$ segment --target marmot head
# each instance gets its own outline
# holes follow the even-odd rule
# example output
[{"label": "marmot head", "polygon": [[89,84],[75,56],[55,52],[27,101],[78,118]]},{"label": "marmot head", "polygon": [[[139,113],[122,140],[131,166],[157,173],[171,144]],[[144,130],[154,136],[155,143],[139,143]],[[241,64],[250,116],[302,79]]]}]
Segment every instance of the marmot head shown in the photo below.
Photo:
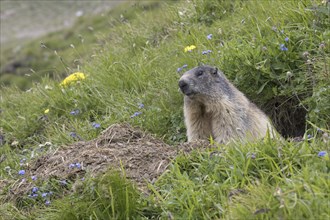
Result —
[{"label": "marmot head", "polygon": [[192,69],[188,71],[183,74],[179,81],[179,87],[183,94],[191,98],[200,97],[207,97],[211,98],[213,97],[218,99],[227,96],[231,96],[232,92],[228,81],[222,72],[215,67],[204,65],[206,66],[199,66]]}]

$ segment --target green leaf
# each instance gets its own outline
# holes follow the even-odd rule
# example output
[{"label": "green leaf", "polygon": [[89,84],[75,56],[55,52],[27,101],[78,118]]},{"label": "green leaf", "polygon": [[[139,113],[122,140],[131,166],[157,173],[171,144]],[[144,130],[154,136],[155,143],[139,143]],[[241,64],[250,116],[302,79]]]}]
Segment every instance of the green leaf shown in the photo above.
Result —
[{"label": "green leaf", "polygon": [[257,94],[259,94],[263,91],[264,87],[268,84],[269,81],[266,81],[259,89],[257,92]]}]

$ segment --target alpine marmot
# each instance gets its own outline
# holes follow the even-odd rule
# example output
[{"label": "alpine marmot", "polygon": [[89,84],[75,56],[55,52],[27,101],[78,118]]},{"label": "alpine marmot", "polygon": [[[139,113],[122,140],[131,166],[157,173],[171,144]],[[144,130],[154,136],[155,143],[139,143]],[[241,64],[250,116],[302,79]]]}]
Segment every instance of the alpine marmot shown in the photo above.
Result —
[{"label": "alpine marmot", "polygon": [[184,96],[184,113],[188,142],[200,139],[208,140],[211,136],[217,143],[227,143],[233,140],[251,140],[264,137],[268,129],[271,136],[275,130],[272,126],[267,116],[254,104],[247,99],[245,95],[236,88],[225,76],[222,72],[215,67],[205,65],[193,68],[183,74],[179,81],[179,86]]}]

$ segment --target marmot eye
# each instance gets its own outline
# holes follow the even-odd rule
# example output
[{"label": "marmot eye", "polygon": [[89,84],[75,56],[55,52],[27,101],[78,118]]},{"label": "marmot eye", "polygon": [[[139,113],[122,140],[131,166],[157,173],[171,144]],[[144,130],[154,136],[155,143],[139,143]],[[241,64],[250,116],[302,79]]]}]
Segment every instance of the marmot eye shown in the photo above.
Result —
[{"label": "marmot eye", "polygon": [[203,71],[201,70],[197,72],[196,75],[198,77],[203,75]]}]

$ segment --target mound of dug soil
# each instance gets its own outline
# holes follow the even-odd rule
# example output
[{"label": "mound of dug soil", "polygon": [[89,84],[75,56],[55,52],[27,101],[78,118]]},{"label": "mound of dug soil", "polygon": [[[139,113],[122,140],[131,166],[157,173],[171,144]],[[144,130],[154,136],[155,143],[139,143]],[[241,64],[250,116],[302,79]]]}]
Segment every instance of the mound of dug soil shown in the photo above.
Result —
[{"label": "mound of dug soil", "polygon": [[[86,142],[80,141],[68,146],[63,146],[53,153],[44,155],[31,163],[26,171],[27,176],[36,176],[45,180],[49,179],[54,177],[59,180],[69,180],[73,182],[87,172],[96,175],[105,171],[111,167],[117,169],[125,168],[126,177],[136,183],[139,188],[144,189],[148,183],[152,182],[165,171],[172,159],[180,152],[188,152],[192,149],[198,147],[205,146],[206,143],[182,144],[176,147],[170,146],[164,142],[126,124],[114,124],[108,128],[96,139]],[[14,184],[10,191],[12,192],[11,198],[20,196],[28,192],[33,186],[27,181]],[[76,164],[79,163],[79,168],[72,168],[69,164]]]}]

